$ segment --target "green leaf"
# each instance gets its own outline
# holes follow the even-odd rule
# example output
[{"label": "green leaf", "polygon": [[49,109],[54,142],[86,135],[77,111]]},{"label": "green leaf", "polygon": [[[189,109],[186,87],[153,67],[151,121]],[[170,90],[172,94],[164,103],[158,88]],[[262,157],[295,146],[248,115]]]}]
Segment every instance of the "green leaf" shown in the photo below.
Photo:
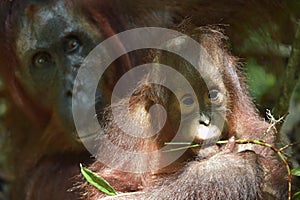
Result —
[{"label": "green leaf", "polygon": [[105,180],[97,174],[86,168],[81,165],[83,164],[80,164],[81,173],[89,183],[95,187],[100,191],[108,195],[114,196],[117,194],[114,188]]},{"label": "green leaf", "polygon": [[300,168],[295,168],[297,169],[294,169],[291,171],[292,175],[296,176],[300,176]]},{"label": "green leaf", "polygon": [[300,200],[300,191],[299,191],[295,193],[292,198],[294,200]]}]

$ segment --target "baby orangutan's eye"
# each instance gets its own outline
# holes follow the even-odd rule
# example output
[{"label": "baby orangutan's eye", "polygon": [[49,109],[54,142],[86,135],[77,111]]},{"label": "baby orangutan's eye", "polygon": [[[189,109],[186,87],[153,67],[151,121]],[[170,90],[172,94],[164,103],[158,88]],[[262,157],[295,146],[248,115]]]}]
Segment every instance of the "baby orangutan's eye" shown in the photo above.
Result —
[{"label": "baby orangutan's eye", "polygon": [[191,106],[195,103],[194,99],[191,95],[187,95],[185,96],[181,99],[181,103],[186,106]]},{"label": "baby orangutan's eye", "polygon": [[211,90],[210,90],[208,95],[209,99],[213,102],[218,100],[220,97],[220,93],[217,89],[213,89]]}]

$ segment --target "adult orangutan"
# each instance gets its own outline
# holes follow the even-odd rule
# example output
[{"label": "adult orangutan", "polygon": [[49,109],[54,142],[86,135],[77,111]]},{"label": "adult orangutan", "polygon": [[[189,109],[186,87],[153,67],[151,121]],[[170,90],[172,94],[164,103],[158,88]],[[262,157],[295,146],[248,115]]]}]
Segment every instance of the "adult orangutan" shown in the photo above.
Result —
[{"label": "adult orangutan", "polygon": [[[79,140],[75,129],[71,111],[73,92],[73,84],[77,71],[84,59],[95,46],[108,37],[127,29],[139,26],[161,26],[169,18],[161,15],[161,11],[150,2],[146,5],[128,3],[126,4],[109,1],[45,0],[41,1],[30,0],[10,1],[6,0],[0,2],[1,18],[1,41],[0,72],[6,87],[8,101],[8,110],[5,124],[11,139],[11,162],[13,178],[11,186],[11,199],[46,199],[74,199],[76,195],[67,191],[74,183],[70,178],[78,173],[79,162],[88,162],[92,159]],[[101,110],[109,101],[112,88],[120,76],[129,69],[132,63],[138,63],[138,59],[134,60],[125,55],[115,61],[106,72],[97,90],[96,107]],[[122,45],[116,41],[115,49],[122,49]],[[122,5],[130,6],[125,10]],[[148,13],[145,19],[144,13]],[[84,96],[78,96],[84,100]],[[56,197],[51,196],[55,193]]]}]

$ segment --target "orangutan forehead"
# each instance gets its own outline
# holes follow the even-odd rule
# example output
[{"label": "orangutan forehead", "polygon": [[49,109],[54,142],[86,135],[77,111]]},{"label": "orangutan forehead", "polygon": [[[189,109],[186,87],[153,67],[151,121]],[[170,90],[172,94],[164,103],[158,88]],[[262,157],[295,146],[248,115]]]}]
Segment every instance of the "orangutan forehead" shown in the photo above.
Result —
[{"label": "orangutan forehead", "polygon": [[50,4],[44,6],[33,4],[27,6],[24,11],[24,15],[19,22],[19,32],[17,36],[17,52],[21,57],[28,51],[38,49],[42,49],[49,48],[49,44],[52,44],[58,42],[63,38],[68,35],[75,34],[79,32],[84,32],[89,35],[99,37],[99,33],[95,30],[97,30],[92,23],[89,23],[85,17],[75,9],[66,9],[65,2],[59,0],[58,2]]}]

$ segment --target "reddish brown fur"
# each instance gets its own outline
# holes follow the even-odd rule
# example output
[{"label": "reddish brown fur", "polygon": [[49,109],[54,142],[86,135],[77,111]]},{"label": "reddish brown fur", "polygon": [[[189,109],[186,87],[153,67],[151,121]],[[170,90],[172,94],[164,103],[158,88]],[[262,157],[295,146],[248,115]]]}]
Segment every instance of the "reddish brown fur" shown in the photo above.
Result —
[{"label": "reddish brown fur", "polygon": [[[287,194],[287,177],[284,166],[271,149],[260,146],[250,145],[237,145],[230,141],[228,145],[195,160],[191,154],[187,154],[168,167],[164,169],[147,173],[127,173],[112,169],[101,164],[101,160],[92,164],[90,168],[105,178],[121,194],[115,197],[107,197],[107,199],[229,199],[285,199]],[[205,47],[213,58],[215,66],[221,71],[228,95],[228,111],[226,117],[228,124],[228,137],[235,136],[236,139],[256,139],[261,138],[269,144],[275,144],[276,132],[270,131],[263,137],[264,132],[270,125],[258,116],[256,109],[249,97],[242,77],[236,66],[236,59],[229,55],[222,44],[223,36],[219,32],[208,29],[196,31],[196,39]],[[171,129],[174,125],[167,124],[157,137],[152,138],[146,142],[142,139],[130,137],[119,128],[108,109],[104,123],[106,136],[101,136],[98,141],[99,147],[104,146],[110,153],[110,147],[101,138],[106,137],[112,140],[122,148],[134,151],[138,149],[145,151],[160,148],[168,139],[172,133]],[[145,115],[145,123],[149,123],[147,118],[151,117],[148,112],[149,104],[161,103],[167,100],[163,93],[158,92],[146,81],[145,86],[140,88],[132,97],[134,104],[130,104],[131,116],[125,117],[140,118]],[[106,195],[85,184],[84,200],[94,200],[102,198]],[[141,160],[142,167],[158,162],[165,157],[150,160]],[[130,164],[130,160],[125,155],[121,155],[120,166]],[[117,106],[121,105],[130,99],[122,99]],[[106,154],[101,147],[98,154]],[[140,114],[140,107],[145,114]],[[122,110],[118,113],[122,116]],[[185,162],[191,159],[195,161]],[[173,102],[166,102],[167,105]]]},{"label": "reddish brown fur", "polygon": [[[25,178],[18,187],[13,187],[13,193],[20,195],[26,192],[29,199],[38,199],[42,198],[59,199],[74,199],[74,196],[66,197],[66,193],[65,189],[70,186],[69,178],[78,172],[78,163],[84,161],[89,156],[82,158],[72,158],[72,164],[61,163],[62,158],[71,156],[67,152],[71,154],[76,154],[83,150],[68,139],[69,138],[62,129],[63,124],[53,114],[53,110],[42,108],[39,104],[39,98],[34,98],[29,95],[26,89],[15,76],[15,71],[19,64],[16,58],[15,37],[19,30],[15,26],[15,20],[20,17],[20,7],[25,6],[22,1],[16,1],[4,0],[0,2],[1,27],[0,32],[0,50],[1,54],[0,59],[0,73],[9,92],[9,113],[6,117],[7,123],[13,142],[11,146],[15,148],[13,158],[13,166],[17,166],[18,170],[15,175],[18,178],[24,178],[22,174],[26,173]],[[140,2],[134,1],[125,2],[124,4],[119,1],[106,1],[67,1],[71,9],[77,5],[84,10],[88,10],[86,13],[92,21],[98,25],[99,30],[103,35],[108,36],[125,29],[135,27],[136,23],[129,23],[129,21],[141,20],[139,26],[148,25],[164,26],[170,22],[171,17],[166,12],[164,20],[158,13],[153,14],[151,9],[144,8],[145,1]],[[225,73],[224,76],[227,76],[229,91],[231,91],[231,98],[235,102],[231,108],[233,114],[228,116],[231,134],[252,137],[251,133],[256,133],[252,138],[256,138],[256,134],[263,132],[268,125],[258,118],[254,107],[245,92],[245,86],[243,86],[243,80],[239,80],[241,76],[240,77],[234,72],[230,75]],[[201,10],[195,9],[194,1],[187,3],[187,7],[179,2],[175,5],[168,6],[168,9],[178,8],[179,13],[185,16],[193,12],[201,13],[200,24],[215,23],[227,23],[232,13],[239,11],[244,17],[244,11],[249,9],[243,7],[243,3],[239,1],[238,5],[233,6],[224,2],[228,7],[215,10],[216,6],[210,6],[209,10],[205,4]],[[132,179],[132,175],[124,176],[120,171],[105,177],[113,179],[116,184],[120,181],[120,177],[122,177],[122,183],[116,188],[122,191],[140,190],[143,182]],[[56,172],[50,173],[48,172],[58,168],[65,168],[65,171],[71,171],[72,173],[67,173],[59,174],[59,177],[55,176]],[[149,7],[158,10],[162,7],[161,2],[157,5],[150,0]],[[234,22],[240,24],[240,19],[237,13],[238,21],[235,17],[228,22]],[[36,188],[32,189],[26,187],[28,181],[29,185],[36,185]],[[274,167],[270,174],[276,174],[277,167]],[[34,11],[32,8],[29,16],[34,16]],[[127,17],[127,13],[133,13],[133,17]],[[273,176],[279,183],[281,185],[280,179],[275,176]],[[39,159],[47,154],[45,161]],[[268,138],[269,143],[273,143],[273,138]],[[250,135],[244,135],[246,129]],[[95,163],[95,170],[100,169]],[[40,178],[45,174],[47,174],[45,179]],[[62,183],[57,188],[55,183]],[[232,75],[238,76],[234,81]],[[215,12],[207,14],[211,9]],[[264,159],[267,167],[269,162]],[[28,167],[33,169],[28,173]],[[233,65],[232,70],[237,71]],[[223,14],[218,14],[220,9]],[[242,83],[241,90],[238,86]],[[171,124],[167,130],[171,130]],[[143,180],[138,176],[137,180]],[[127,189],[126,183],[130,183]],[[62,164],[57,167],[56,163]],[[47,187],[54,189],[46,190]],[[236,63],[232,59],[231,63]],[[128,181],[133,180],[133,184]]]}]

